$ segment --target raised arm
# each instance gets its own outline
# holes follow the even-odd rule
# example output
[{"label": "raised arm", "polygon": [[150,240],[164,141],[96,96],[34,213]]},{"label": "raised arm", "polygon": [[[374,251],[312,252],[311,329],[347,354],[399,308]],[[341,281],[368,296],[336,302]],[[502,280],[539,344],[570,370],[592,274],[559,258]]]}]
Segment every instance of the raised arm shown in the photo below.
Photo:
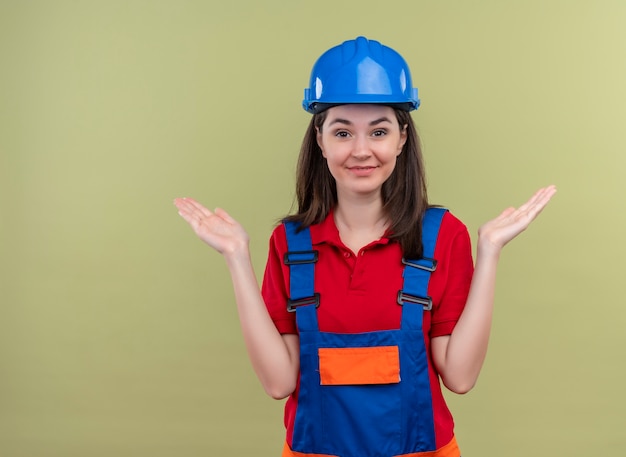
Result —
[{"label": "raised arm", "polygon": [[480,227],[478,236],[476,264],[466,305],[464,310],[451,335],[432,338],[431,347],[434,362],[446,387],[452,391],[459,393],[465,393],[475,385],[486,355],[492,319],[497,265],[502,248],[510,241],[527,228],[548,203],[557,190],[554,185],[539,190],[525,203],[516,209],[511,207],[503,211],[499,216]]},{"label": "raised arm", "polygon": [[249,238],[243,227],[223,210],[217,208],[213,213],[191,198],[179,198],[174,202],[182,218],[187,221],[200,239],[223,255],[230,273],[233,284],[238,313],[246,347],[254,369],[266,392],[274,398],[284,398],[295,390],[299,365],[299,348],[297,335],[280,335],[270,317],[261,295],[251,261],[249,249]]}]

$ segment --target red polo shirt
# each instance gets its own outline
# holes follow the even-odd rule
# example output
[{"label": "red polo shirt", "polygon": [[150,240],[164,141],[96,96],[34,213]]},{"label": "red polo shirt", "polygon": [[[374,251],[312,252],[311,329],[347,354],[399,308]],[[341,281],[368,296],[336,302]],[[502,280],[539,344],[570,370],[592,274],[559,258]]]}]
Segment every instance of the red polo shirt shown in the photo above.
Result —
[{"label": "red polo shirt", "polygon": [[[402,255],[399,243],[384,237],[362,248],[357,254],[342,244],[332,213],[321,223],[310,227],[313,249],[319,250],[319,260],[315,266],[315,290],[321,296],[318,317],[320,331],[339,333],[354,333],[398,329],[400,325],[402,307],[396,303],[397,293],[402,287]],[[473,263],[470,238],[466,226],[448,211],[443,218],[436,245],[434,257],[438,262],[436,271],[431,275],[428,292],[433,300],[433,310],[424,314],[423,325],[428,350],[431,338],[450,334],[463,310],[467,297],[473,272]],[[280,333],[297,334],[295,314],[287,312],[287,301],[289,294],[289,267],[283,263],[283,256],[287,249],[285,230],[281,223],[271,235],[268,259],[262,287],[262,294],[271,317]],[[453,422],[440,390],[438,376],[430,359],[430,369],[437,442],[438,447],[448,444],[453,434]],[[288,431],[288,443],[291,436],[297,403],[297,390],[286,403],[285,420]]]}]

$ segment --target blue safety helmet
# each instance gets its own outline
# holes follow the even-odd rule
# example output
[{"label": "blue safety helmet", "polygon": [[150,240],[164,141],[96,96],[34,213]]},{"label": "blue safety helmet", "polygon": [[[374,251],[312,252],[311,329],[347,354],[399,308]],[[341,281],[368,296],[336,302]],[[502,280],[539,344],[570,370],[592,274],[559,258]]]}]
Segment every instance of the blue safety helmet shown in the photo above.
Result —
[{"label": "blue safety helmet", "polygon": [[376,41],[361,37],[349,40],[328,50],[317,60],[312,69],[309,88],[304,89],[303,108],[308,112],[316,114],[332,106],[343,104],[363,103],[386,104],[407,111],[416,110],[420,104],[417,88],[413,88],[410,70],[402,56],[394,50]]}]

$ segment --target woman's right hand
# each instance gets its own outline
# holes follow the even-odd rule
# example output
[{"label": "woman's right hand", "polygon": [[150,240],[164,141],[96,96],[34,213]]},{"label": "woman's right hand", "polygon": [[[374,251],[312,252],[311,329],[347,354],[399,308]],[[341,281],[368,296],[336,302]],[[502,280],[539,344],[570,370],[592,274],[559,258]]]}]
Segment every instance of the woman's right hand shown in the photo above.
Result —
[{"label": "woman's right hand", "polygon": [[219,208],[212,212],[196,201],[191,198],[178,198],[173,201],[180,216],[187,221],[199,238],[217,251],[226,256],[239,252],[248,248],[249,237],[244,228],[225,211]]}]

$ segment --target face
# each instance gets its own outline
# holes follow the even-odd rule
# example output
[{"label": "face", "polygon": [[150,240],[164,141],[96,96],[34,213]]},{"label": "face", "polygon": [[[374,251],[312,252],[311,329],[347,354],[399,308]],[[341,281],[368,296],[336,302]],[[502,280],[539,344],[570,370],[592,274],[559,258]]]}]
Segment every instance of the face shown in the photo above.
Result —
[{"label": "face", "polygon": [[393,109],[384,105],[352,104],[329,108],[324,123],[317,133],[317,141],[327,162],[329,170],[336,182],[338,198],[346,196],[359,196],[380,197],[382,185],[392,173],[407,137],[406,125],[400,126]]}]

